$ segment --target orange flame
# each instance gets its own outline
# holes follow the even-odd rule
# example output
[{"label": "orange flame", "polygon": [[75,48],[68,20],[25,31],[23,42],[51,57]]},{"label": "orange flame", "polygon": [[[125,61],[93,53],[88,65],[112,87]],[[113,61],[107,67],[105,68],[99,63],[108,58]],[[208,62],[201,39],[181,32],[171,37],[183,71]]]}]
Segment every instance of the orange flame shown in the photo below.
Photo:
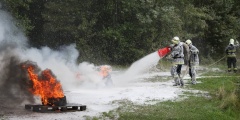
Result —
[{"label": "orange flame", "polygon": [[27,69],[28,74],[30,79],[33,83],[33,88],[30,89],[30,90],[33,94],[41,97],[43,104],[43,105],[47,105],[49,103],[48,99],[51,98],[55,98],[57,99],[65,97],[63,92],[62,87],[59,81],[57,81],[53,75],[52,75],[50,70],[49,69],[43,70],[41,74],[42,74],[42,78],[40,79],[37,74],[34,73],[34,67],[32,66],[28,66]]},{"label": "orange flame", "polygon": [[100,71],[99,74],[104,77],[108,76],[111,71],[111,67],[106,65],[104,65],[100,67]]}]

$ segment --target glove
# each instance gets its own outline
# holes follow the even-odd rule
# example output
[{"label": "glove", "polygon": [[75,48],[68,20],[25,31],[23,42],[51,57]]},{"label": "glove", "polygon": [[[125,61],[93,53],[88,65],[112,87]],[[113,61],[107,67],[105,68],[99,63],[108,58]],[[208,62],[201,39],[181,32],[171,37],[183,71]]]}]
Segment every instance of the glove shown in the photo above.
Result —
[{"label": "glove", "polygon": [[174,44],[171,44],[169,46],[171,50],[174,46]]},{"label": "glove", "polygon": [[174,58],[178,55],[178,52],[177,51],[173,51],[171,54],[171,57]]},{"label": "glove", "polygon": [[177,54],[172,57],[174,58],[178,58],[178,54]]},{"label": "glove", "polygon": [[172,59],[171,55],[167,55],[166,58],[166,59],[171,60]]},{"label": "glove", "polygon": [[236,40],[236,44],[239,44],[238,40],[237,42]]}]

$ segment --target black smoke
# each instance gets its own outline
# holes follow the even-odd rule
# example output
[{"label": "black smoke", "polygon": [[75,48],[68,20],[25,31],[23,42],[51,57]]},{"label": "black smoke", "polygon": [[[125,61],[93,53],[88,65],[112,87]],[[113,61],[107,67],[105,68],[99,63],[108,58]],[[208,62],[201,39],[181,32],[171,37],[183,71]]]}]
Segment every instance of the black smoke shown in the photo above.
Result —
[{"label": "black smoke", "polygon": [[26,70],[23,69],[22,65],[26,63],[21,61],[18,55],[15,51],[18,50],[13,46],[15,45],[1,45],[0,48],[0,106],[4,106],[4,108],[13,107],[21,104],[24,102],[28,102],[32,103],[34,102],[34,98],[32,94],[30,93],[29,88],[31,87],[31,83],[28,77]]}]

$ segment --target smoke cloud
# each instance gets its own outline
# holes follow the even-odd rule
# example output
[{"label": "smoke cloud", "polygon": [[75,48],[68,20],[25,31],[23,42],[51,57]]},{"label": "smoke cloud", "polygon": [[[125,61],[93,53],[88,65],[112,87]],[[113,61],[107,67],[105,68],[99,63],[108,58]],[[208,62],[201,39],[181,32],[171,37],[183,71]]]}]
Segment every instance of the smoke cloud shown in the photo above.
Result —
[{"label": "smoke cloud", "polygon": [[[32,47],[28,44],[28,40],[22,31],[15,24],[15,19],[7,12],[1,9],[1,4],[0,7],[0,102],[9,105],[18,105],[23,103],[28,102],[32,103],[36,101],[35,97],[29,91],[29,79],[26,71],[21,68],[21,65],[27,61],[32,61],[37,65],[40,70],[50,69],[56,78],[61,84],[64,91],[75,89],[84,88],[98,88],[99,84],[103,84],[103,78],[99,74],[98,67],[91,63],[85,62],[78,64],[77,59],[80,55],[77,49],[75,44],[68,45],[59,47],[59,51],[53,50],[46,46],[44,46],[39,49]],[[115,75],[112,76],[115,86],[120,85],[125,85],[135,79],[139,75],[143,74],[149,70],[149,66],[155,66],[158,62],[160,58],[156,52],[153,53],[134,63],[127,71],[122,74]]]},{"label": "smoke cloud", "polygon": [[0,61],[0,101],[2,104],[6,104],[10,107],[23,102],[26,100],[33,102],[33,96],[28,92],[27,88],[26,76],[19,66],[21,64],[21,60],[19,55],[23,49],[27,48],[27,40],[23,33],[14,24],[14,19],[6,12],[2,10],[0,10]]},{"label": "smoke cloud", "polygon": [[[56,79],[60,81],[64,90],[68,90],[76,88],[86,85],[99,82],[101,78],[98,74],[94,65],[87,62],[77,64],[77,59],[79,56],[79,52],[75,49],[76,45],[72,44],[67,46],[61,46],[58,51],[50,49],[49,47],[44,46],[39,49],[29,46],[27,37],[24,34],[20,28],[15,25],[15,19],[7,12],[1,9],[1,4],[0,6],[0,102],[6,105],[10,107],[16,105],[22,104],[27,102],[34,103],[36,99],[29,91],[29,79],[26,70],[22,69],[21,65],[27,61],[31,61],[38,66],[40,70],[50,69],[56,77]],[[1,107],[2,104],[0,104],[0,109]]]}]

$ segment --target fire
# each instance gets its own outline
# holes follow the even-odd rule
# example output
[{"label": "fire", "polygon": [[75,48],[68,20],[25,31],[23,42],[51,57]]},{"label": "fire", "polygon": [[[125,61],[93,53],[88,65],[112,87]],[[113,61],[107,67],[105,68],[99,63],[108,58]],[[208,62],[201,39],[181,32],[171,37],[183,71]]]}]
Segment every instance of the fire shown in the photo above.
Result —
[{"label": "fire", "polygon": [[53,103],[49,103],[49,99],[53,98],[58,99],[65,97],[63,92],[62,87],[59,81],[58,82],[54,76],[53,76],[51,71],[48,69],[45,70],[41,72],[41,77],[37,76],[39,75],[34,73],[35,69],[34,66],[30,66],[32,65],[26,67],[27,71],[29,77],[33,84],[33,86],[30,90],[34,95],[39,96],[41,97],[43,105],[50,105]]},{"label": "fire", "polygon": [[107,77],[112,70],[110,66],[106,65],[102,65],[101,67],[100,65],[100,70],[99,74],[104,77]]}]

